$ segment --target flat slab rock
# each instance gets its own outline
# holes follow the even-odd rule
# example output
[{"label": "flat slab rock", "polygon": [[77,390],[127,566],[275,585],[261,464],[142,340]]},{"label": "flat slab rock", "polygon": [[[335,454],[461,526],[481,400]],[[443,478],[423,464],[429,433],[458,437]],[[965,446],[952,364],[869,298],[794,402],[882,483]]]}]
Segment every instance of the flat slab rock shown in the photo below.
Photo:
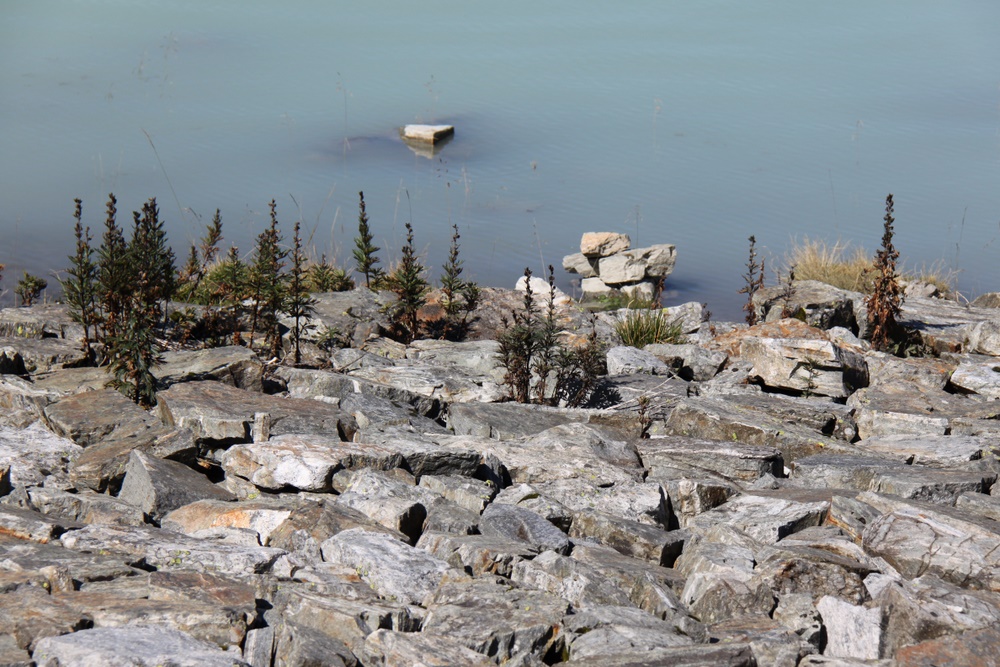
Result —
[{"label": "flat slab rock", "polygon": [[163,354],[163,361],[157,366],[155,374],[159,383],[163,386],[184,382],[212,380],[250,391],[261,392],[263,364],[257,356],[250,349],[240,346],[229,346],[200,350],[168,351]]},{"label": "flat slab rock", "polygon": [[652,472],[661,467],[691,466],[716,473],[728,479],[744,482],[753,482],[765,475],[782,476],[784,466],[781,454],[776,448],[731,441],[713,440],[673,435],[640,440],[636,446],[644,467]]},{"label": "flat slab rock", "polygon": [[250,667],[246,663],[227,652],[207,642],[198,640],[184,632],[163,627],[146,625],[135,627],[107,628],[95,628],[39,640],[34,650],[34,658],[39,667],[92,667],[96,665],[117,666],[154,667],[167,664],[177,667]]},{"label": "flat slab rock", "polygon": [[765,495],[761,492],[744,493],[709,511],[693,517],[687,524],[692,531],[706,530],[720,523],[726,523],[742,531],[755,540],[763,544],[774,544],[783,538],[805,528],[822,524],[830,508],[830,501],[796,497],[792,490],[782,490]]},{"label": "flat slab rock", "polygon": [[293,399],[254,393],[212,381],[200,381],[174,385],[157,395],[157,411],[164,424],[188,428],[200,439],[243,442],[251,441],[255,413],[267,413],[272,437],[290,433],[311,434],[337,434],[342,439],[350,439],[356,430],[354,419],[329,403],[305,399]]}]

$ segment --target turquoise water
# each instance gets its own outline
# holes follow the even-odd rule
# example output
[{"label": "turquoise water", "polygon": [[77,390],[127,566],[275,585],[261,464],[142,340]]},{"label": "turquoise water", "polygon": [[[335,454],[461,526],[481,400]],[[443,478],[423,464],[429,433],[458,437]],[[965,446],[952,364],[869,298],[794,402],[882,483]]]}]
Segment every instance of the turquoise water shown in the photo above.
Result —
[{"label": "turquoise water", "polygon": [[[274,197],[287,234],[300,218],[317,251],[348,261],[356,227],[358,190],[363,190],[384,263],[398,254],[408,220],[435,276],[445,259],[452,223],[460,227],[467,273],[483,284],[511,286],[526,266],[556,265],[559,285],[572,291],[571,277],[558,268],[586,231],[627,231],[637,244],[676,243],[679,260],[668,286],[668,303],[704,300],[718,318],[738,319],[746,238],[753,233],[775,266],[793,239],[845,240],[873,251],[879,242],[885,194],[896,195],[896,244],[910,269],[936,262],[959,273],[959,288],[968,295],[1000,288],[1000,56],[1000,3],[989,1],[775,2],[669,1],[616,3],[250,2],[243,0],[2,0],[0,8],[0,253],[8,292],[23,269],[49,275],[70,253],[73,197],[84,199],[84,218],[99,234],[107,192],[116,192],[122,221],[148,197],[156,196],[179,257],[220,207],[226,240],[247,252],[267,221],[267,203]],[[399,140],[395,128],[410,122],[453,123],[457,136],[432,158],[417,155]]]}]

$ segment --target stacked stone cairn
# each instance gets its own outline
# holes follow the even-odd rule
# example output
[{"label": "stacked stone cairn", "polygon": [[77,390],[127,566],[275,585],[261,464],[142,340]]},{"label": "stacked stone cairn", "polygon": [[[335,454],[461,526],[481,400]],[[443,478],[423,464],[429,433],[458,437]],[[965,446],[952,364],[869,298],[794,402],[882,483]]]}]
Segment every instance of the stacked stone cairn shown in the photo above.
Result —
[{"label": "stacked stone cairn", "polygon": [[582,236],[580,253],[564,256],[563,267],[567,272],[579,274],[582,278],[581,287],[584,301],[617,293],[632,299],[651,300],[656,296],[658,284],[672,273],[676,259],[676,246],[668,244],[659,244],[644,248],[632,249],[630,236],[624,234],[605,232],[588,232]]}]

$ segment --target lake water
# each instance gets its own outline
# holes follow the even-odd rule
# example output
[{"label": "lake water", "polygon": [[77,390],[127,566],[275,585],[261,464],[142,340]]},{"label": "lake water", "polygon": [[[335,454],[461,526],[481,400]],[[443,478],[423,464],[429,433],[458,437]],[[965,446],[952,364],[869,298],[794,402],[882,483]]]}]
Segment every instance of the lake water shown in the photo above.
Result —
[{"label": "lake water", "polygon": [[[383,263],[397,255],[409,220],[435,278],[445,258],[452,224],[459,225],[467,274],[482,284],[512,286],[524,268],[556,264],[558,284],[570,292],[572,277],[558,268],[586,231],[627,231],[636,245],[675,243],[679,262],[668,283],[667,304],[704,300],[718,318],[739,319],[741,274],[751,233],[775,266],[795,238],[841,239],[874,251],[879,242],[885,195],[896,195],[896,245],[910,269],[935,262],[959,271],[959,288],[967,295],[1000,289],[1000,4],[994,0],[775,1],[665,0],[612,3],[546,2],[456,3],[206,0],[2,0],[0,15],[0,252],[8,294],[23,269],[49,276],[71,251],[73,198],[83,198],[85,220],[99,237],[107,192],[118,195],[121,222],[148,197],[157,197],[178,257],[220,207],[226,240],[247,253],[267,220],[267,203],[274,197],[286,235],[300,218],[316,250],[348,262],[357,223],[357,192],[363,189]],[[431,158],[416,154],[398,139],[397,127],[412,122],[454,123],[456,137]]]}]

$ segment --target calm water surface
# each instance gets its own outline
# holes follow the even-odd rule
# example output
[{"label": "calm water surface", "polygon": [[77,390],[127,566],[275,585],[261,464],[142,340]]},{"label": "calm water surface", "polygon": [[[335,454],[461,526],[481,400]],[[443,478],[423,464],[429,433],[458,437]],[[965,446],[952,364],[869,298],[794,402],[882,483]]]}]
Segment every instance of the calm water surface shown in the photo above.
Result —
[{"label": "calm water surface", "polygon": [[[300,218],[317,251],[348,261],[356,227],[358,190],[363,190],[384,262],[397,255],[408,220],[435,276],[445,258],[452,223],[460,227],[467,272],[482,284],[511,286],[526,265],[537,271],[576,250],[583,231],[627,231],[636,244],[677,243],[679,256],[667,302],[706,301],[717,318],[740,318],[740,276],[750,233],[777,266],[793,239],[847,240],[872,251],[879,243],[885,194],[896,195],[897,246],[910,269],[935,262],[959,271],[959,287],[967,294],[1000,289],[1000,4],[991,0],[862,2],[660,0],[623,3],[453,3],[206,0],[2,0],[0,8],[0,252],[8,292],[23,269],[49,276],[70,253],[73,197],[83,198],[85,220],[99,234],[107,192],[117,193],[121,222],[148,197],[156,196],[179,257],[219,207],[227,240],[248,252],[274,197],[286,234]],[[417,155],[399,140],[395,128],[408,122],[452,122],[457,136],[433,157]],[[572,277],[558,269],[558,284],[570,291]]]}]

